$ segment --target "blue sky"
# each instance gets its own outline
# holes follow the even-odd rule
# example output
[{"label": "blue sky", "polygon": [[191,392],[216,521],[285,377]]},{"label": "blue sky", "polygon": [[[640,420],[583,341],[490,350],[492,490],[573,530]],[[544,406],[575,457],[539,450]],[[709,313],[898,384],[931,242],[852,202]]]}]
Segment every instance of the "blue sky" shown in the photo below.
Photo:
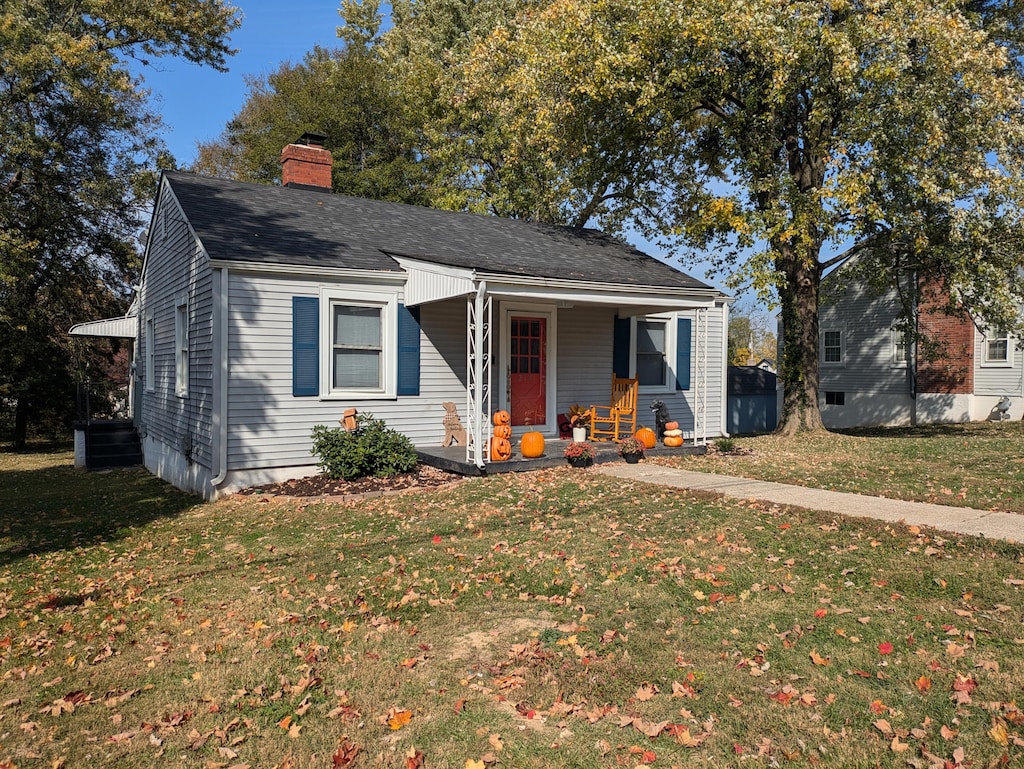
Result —
[{"label": "blue sky", "polygon": [[180,60],[156,60],[156,66],[142,70],[145,82],[165,123],[164,140],[179,164],[184,165],[195,159],[196,142],[214,139],[242,106],[247,92],[243,76],[269,73],[285,60],[298,61],[317,44],[327,47],[337,47],[336,27],[341,20],[337,13],[338,3],[328,0],[235,0],[243,13],[243,25],[231,36],[231,45],[239,52],[228,60],[229,72],[218,72],[209,68],[202,68]]}]

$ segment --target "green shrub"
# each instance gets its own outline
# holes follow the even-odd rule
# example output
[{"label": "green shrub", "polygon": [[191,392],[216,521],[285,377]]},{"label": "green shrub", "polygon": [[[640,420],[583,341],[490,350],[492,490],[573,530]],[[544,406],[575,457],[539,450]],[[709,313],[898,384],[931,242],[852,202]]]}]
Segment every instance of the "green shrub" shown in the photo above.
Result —
[{"label": "green shrub", "polygon": [[370,414],[358,414],[356,430],[350,431],[318,425],[313,428],[312,436],[313,440],[312,454],[317,457],[322,472],[329,477],[351,480],[366,476],[387,477],[412,470],[419,464],[412,442],[405,436],[387,427],[383,421],[376,419]]},{"label": "green shrub", "polygon": [[726,453],[726,454],[734,452],[738,447],[733,438],[720,438],[714,442],[716,447],[721,453]]}]

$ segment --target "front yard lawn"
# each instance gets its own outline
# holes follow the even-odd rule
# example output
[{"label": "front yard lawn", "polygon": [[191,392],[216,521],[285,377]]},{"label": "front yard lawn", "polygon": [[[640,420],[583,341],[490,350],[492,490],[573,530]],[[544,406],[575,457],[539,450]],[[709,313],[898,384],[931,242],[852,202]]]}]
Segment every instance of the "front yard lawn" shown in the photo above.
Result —
[{"label": "front yard lawn", "polygon": [[771,435],[735,438],[734,442],[741,451],[730,455],[712,452],[705,456],[666,458],[657,461],[683,468],[840,491],[982,509],[1024,513],[1024,422],[1007,421],[897,428],[877,428],[818,434],[789,439]]},{"label": "front yard lawn", "polygon": [[1024,675],[1024,556],[1019,546],[936,535],[927,531],[669,490],[568,468],[463,481],[450,488],[341,504],[287,504],[256,496],[200,504],[135,471],[82,476],[68,469],[68,455],[0,456],[0,766],[418,767],[858,766],[983,767],[1024,763],[1024,716],[1017,700]]}]

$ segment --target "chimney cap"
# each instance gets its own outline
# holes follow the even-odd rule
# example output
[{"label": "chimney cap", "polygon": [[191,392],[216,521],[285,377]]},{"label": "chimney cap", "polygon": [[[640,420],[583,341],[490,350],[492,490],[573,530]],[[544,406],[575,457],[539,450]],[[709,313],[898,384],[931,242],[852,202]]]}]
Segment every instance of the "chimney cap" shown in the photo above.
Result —
[{"label": "chimney cap", "polygon": [[296,144],[318,147],[323,147],[328,135],[312,131],[307,131],[302,134],[296,142]]}]

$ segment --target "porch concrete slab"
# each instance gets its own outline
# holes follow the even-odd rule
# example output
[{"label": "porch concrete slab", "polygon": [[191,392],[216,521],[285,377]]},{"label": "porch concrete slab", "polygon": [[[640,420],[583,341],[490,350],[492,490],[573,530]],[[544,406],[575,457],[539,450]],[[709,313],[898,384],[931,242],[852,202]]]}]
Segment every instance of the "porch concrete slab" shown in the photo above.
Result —
[{"label": "porch concrete slab", "polygon": [[1015,542],[1024,542],[1024,515],[899,500],[842,492],[823,490],[757,480],[677,469],[644,463],[633,465],[616,463],[597,466],[595,471],[616,477],[684,489],[708,491],[739,499],[754,499],[846,515],[929,527],[949,532]]}]

